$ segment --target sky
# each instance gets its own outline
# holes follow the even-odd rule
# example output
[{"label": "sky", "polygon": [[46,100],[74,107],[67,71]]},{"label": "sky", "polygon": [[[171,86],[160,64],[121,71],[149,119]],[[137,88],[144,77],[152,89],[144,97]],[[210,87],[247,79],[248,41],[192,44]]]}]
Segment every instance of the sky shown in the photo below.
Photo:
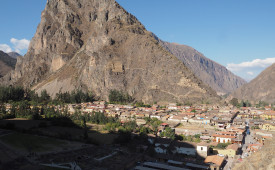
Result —
[{"label": "sky", "polygon": [[[275,0],[266,0],[262,1],[258,0],[191,0],[116,0],[129,12],[136,16],[146,28],[148,30],[154,33],[161,39],[165,41],[188,45],[194,48],[209,58],[223,65],[236,74],[248,81],[254,78],[263,70],[275,62]],[[9,0],[1,2],[0,11],[1,26],[0,29],[0,49],[7,52],[12,51],[16,51],[23,55],[26,53],[29,42],[34,35],[40,20],[41,11],[45,8],[46,0]]]}]

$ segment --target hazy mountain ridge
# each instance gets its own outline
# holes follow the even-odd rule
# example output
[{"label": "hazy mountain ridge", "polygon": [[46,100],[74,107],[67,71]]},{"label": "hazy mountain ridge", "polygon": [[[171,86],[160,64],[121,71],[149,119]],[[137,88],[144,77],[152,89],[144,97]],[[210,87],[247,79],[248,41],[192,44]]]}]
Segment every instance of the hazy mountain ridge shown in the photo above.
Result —
[{"label": "hazy mountain ridge", "polygon": [[135,17],[127,12],[117,3],[113,0],[52,0],[47,2],[46,9],[42,12],[41,21],[34,37],[31,41],[29,49],[27,53],[24,57],[18,57],[18,61],[14,72],[5,77],[5,84],[14,84],[32,88],[38,91],[45,89],[53,96],[60,91],[70,91],[76,88],[80,88],[84,90],[90,90],[103,99],[107,100],[109,91],[113,89],[123,90],[131,95],[137,100],[141,100],[145,102],[201,101],[202,100],[215,101],[219,100],[216,94],[212,89],[205,85],[180,61],[174,56],[162,48],[154,38]]},{"label": "hazy mountain ridge", "polygon": [[10,57],[15,58],[15,59],[21,56],[19,53],[15,52],[11,52],[7,53]]},{"label": "hazy mountain ridge", "polygon": [[274,87],[275,81],[275,63],[274,63],[263,71],[254,79],[247,84],[238,89],[233,93],[231,97],[235,97],[239,99],[253,101],[257,102],[260,101],[264,101],[274,103],[275,101],[275,85]]},{"label": "hazy mountain ridge", "polygon": [[0,77],[2,77],[6,75],[8,73],[15,68],[16,63],[16,59],[15,59],[11,57],[6,53],[2,51],[0,51]]},{"label": "hazy mountain ridge", "polygon": [[196,50],[191,47],[185,45],[181,45],[176,43],[171,43],[162,41],[158,37],[154,35],[155,37],[166,50],[170,52],[174,55],[186,65],[190,70],[194,72],[196,76],[213,89],[218,93],[221,94],[226,94],[232,92],[243,85],[246,84],[246,81],[230,72],[227,68],[207,58],[202,54]]}]

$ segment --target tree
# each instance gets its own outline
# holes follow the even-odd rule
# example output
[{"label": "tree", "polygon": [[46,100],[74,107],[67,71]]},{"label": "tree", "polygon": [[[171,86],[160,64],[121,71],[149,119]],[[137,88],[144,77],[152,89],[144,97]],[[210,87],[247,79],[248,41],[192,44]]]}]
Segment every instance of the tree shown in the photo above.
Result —
[{"label": "tree", "polygon": [[41,91],[41,93],[40,102],[44,102],[48,103],[50,100],[50,95],[46,92],[48,91],[45,90]]},{"label": "tree", "polygon": [[168,128],[164,128],[166,129],[162,132],[161,132],[160,136],[169,138],[170,139],[174,140],[175,138],[175,131],[170,127],[166,127]]},{"label": "tree", "polygon": [[225,149],[229,144],[230,146],[230,143],[220,143],[215,147],[221,149]]},{"label": "tree", "polygon": [[1,110],[2,114],[6,114],[6,108],[4,104],[3,104],[1,108]]},{"label": "tree", "polygon": [[150,122],[150,123],[152,130],[157,137],[158,129],[158,128],[162,122],[163,121],[158,120],[157,118],[153,118]]},{"label": "tree", "polygon": [[124,94],[122,91],[115,90],[111,90],[109,94],[109,102],[112,103],[129,103],[133,101],[132,97],[127,93]]},{"label": "tree", "polygon": [[233,106],[237,106],[239,103],[237,98],[234,98],[230,100],[230,102]]},{"label": "tree", "polygon": [[141,135],[146,136],[149,132],[150,134],[150,129],[144,126],[141,126],[139,130],[140,134]]},{"label": "tree", "polygon": [[16,112],[16,108],[15,104],[12,104],[11,110],[10,113],[11,115],[15,116]]},{"label": "tree", "polygon": [[131,132],[133,132],[135,130],[137,126],[136,121],[128,121],[130,122],[126,122],[125,121],[124,126],[126,130],[126,131]]}]

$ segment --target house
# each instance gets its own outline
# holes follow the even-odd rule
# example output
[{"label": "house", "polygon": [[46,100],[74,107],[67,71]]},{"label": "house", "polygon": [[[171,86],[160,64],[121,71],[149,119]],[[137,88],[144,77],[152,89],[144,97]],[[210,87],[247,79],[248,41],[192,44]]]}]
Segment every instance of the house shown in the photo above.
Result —
[{"label": "house", "polygon": [[136,122],[138,126],[145,125],[146,123],[147,122],[143,119],[136,119]]},{"label": "house", "polygon": [[208,156],[209,152],[209,147],[208,143],[204,142],[201,142],[197,144],[197,150],[196,148],[198,156],[200,156],[204,158],[206,158]]},{"label": "house", "polygon": [[227,120],[214,120],[215,125],[220,129],[226,129],[227,125],[229,121]]},{"label": "house", "polygon": [[229,127],[231,128],[227,129],[228,132],[232,132],[238,135],[243,135],[245,131],[245,129],[239,128],[232,126],[234,127]]},{"label": "house", "polygon": [[151,120],[153,118],[157,118],[159,121],[161,118],[161,116],[156,114],[154,115],[150,115]]},{"label": "house", "polygon": [[231,144],[229,145],[228,145],[226,149],[217,150],[215,151],[219,154],[225,155],[223,156],[233,157],[238,154],[239,149],[239,145],[237,144]]},{"label": "house", "polygon": [[247,148],[247,151],[251,153],[252,152],[256,152],[264,145],[260,143],[256,144],[249,144]]},{"label": "house", "polygon": [[242,144],[244,139],[244,135],[240,134],[241,135],[237,135],[236,138],[232,139],[232,141],[230,142],[238,144]]},{"label": "house", "polygon": [[275,111],[265,111],[265,113],[261,114],[260,117],[262,120],[275,120]]},{"label": "house", "polygon": [[224,164],[225,160],[224,162],[224,157],[222,157],[217,155],[213,155],[211,156],[207,156],[204,162],[208,164],[211,170],[219,170],[223,168]]},{"label": "house", "polygon": [[228,143],[232,141],[232,139],[235,139],[236,137],[237,136],[223,135],[215,134],[213,135],[212,135],[214,139],[213,140],[214,142],[223,143]]},{"label": "house", "polygon": [[265,123],[262,125],[261,126],[260,128],[263,130],[270,131],[275,131],[275,123]]},{"label": "house", "polygon": [[168,121],[170,121],[176,123],[181,123],[182,119],[183,121],[183,116],[175,115],[170,117],[169,116]]},{"label": "house", "polygon": [[121,112],[120,119],[122,120],[126,120],[130,119],[131,116],[129,112],[123,112],[122,114]]}]

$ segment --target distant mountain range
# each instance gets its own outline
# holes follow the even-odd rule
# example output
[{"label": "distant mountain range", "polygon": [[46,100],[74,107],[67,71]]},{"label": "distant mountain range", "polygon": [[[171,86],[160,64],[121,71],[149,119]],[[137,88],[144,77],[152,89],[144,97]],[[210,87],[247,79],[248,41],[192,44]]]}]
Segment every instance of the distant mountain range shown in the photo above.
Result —
[{"label": "distant mountain range", "polygon": [[196,76],[213,89],[220,95],[230,93],[232,92],[243,85],[246,84],[246,81],[230,72],[227,68],[207,58],[202,54],[196,50],[191,47],[184,45],[182,45],[175,43],[164,42],[155,36],[156,38],[165,49],[175,56],[187,66],[190,70],[194,72]]},{"label": "distant mountain range", "polygon": [[254,79],[247,84],[236,90],[232,95],[232,97],[235,97],[239,99],[252,101],[256,102],[261,101],[265,101],[271,103],[275,103],[275,62],[274,64],[270,66],[267,68],[262,72]]},{"label": "distant mountain range", "polygon": [[19,53],[15,52],[8,52],[10,53],[6,53],[13,58],[15,58],[15,59],[21,56]]},{"label": "distant mountain range", "polygon": [[13,58],[6,53],[2,51],[0,51],[0,77],[2,77],[6,75],[8,73],[15,68],[16,63],[16,59]]}]

